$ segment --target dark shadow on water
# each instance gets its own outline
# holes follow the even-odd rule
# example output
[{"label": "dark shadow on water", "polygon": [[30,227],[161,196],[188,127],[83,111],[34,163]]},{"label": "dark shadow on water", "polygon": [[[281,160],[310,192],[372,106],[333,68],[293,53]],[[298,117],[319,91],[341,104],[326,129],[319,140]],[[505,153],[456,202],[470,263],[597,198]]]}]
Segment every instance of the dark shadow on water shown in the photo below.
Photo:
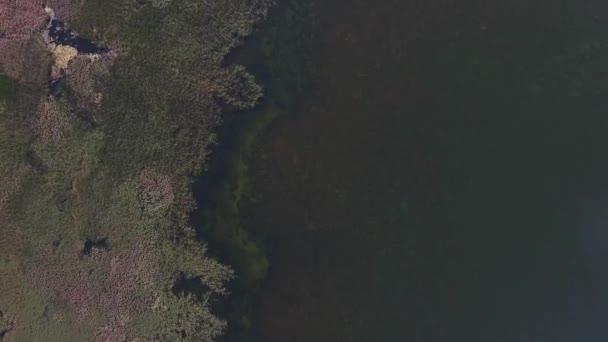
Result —
[{"label": "dark shadow on water", "polygon": [[110,247],[107,241],[107,238],[101,238],[103,239],[93,240],[89,239],[85,240],[83,248],[81,251],[81,256],[90,256],[93,250],[96,249],[105,251],[109,251]]},{"label": "dark shadow on water", "polygon": [[204,299],[205,294],[209,292],[210,288],[203,283],[200,277],[189,277],[182,273],[176,280],[171,290],[175,295],[182,296],[191,296],[195,298],[200,301]]},{"label": "dark shadow on water", "polygon": [[53,19],[48,30],[49,36],[53,42],[59,45],[70,46],[75,48],[79,53],[88,54],[96,54],[108,52],[107,48],[97,46],[92,40],[85,39],[79,36],[62,21],[61,20]]}]

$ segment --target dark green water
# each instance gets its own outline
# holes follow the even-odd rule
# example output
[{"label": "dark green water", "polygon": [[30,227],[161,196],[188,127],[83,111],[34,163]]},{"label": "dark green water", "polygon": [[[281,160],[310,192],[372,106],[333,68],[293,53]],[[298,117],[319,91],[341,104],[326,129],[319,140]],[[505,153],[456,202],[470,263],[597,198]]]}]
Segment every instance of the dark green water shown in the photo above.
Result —
[{"label": "dark green water", "polygon": [[[255,291],[243,290],[251,336],[260,341],[472,341],[488,342],[560,341],[608,341],[605,320],[608,315],[608,92],[608,3],[600,1],[429,1],[313,0],[297,7],[285,0],[278,4],[293,10],[283,11],[250,44],[256,47],[238,57],[252,65],[269,88],[265,104],[255,117],[265,116],[246,148],[234,148],[247,167],[241,167],[243,200],[238,203],[238,226],[257,242],[253,260],[268,257],[268,272],[248,283]],[[241,266],[247,270],[247,253],[241,255]]]}]

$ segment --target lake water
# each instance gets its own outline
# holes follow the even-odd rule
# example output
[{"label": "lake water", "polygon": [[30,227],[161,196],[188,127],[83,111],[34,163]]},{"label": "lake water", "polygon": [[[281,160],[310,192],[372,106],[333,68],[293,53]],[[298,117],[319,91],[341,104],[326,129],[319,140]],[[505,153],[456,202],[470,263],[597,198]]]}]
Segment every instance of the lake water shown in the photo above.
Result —
[{"label": "lake water", "polygon": [[[279,44],[267,55],[243,52],[239,58],[249,63],[270,89],[264,107],[281,111],[277,119],[265,127],[244,171],[248,174],[249,200],[240,214],[243,227],[267,250],[270,268],[250,298],[251,336],[260,341],[478,341],[482,342],[607,341],[605,322],[608,312],[608,124],[608,3],[604,1],[497,1],[314,0],[300,5],[280,0],[278,13],[298,28],[282,27],[270,37],[293,43],[293,48]],[[298,60],[305,76],[283,66],[290,58]],[[271,27],[282,21],[274,18],[267,25]],[[254,37],[249,44],[268,42]],[[298,100],[283,101],[290,93]]]}]

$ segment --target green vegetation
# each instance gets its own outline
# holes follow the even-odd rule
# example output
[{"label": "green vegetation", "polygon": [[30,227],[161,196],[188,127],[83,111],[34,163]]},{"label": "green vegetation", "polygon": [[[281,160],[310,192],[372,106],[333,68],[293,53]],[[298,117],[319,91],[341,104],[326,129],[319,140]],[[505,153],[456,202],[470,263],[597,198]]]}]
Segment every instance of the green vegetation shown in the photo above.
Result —
[{"label": "green vegetation", "polygon": [[[189,223],[189,216],[195,205],[191,192],[191,180],[206,168],[206,158],[221,119],[221,108],[246,109],[256,104],[263,90],[241,66],[223,65],[224,56],[252,31],[253,24],[266,15],[269,2],[237,0],[216,2],[189,0],[157,1],[137,6],[130,0],[97,1],[87,0],[72,25],[82,34],[97,38],[112,50],[109,54],[92,59],[81,54],[67,63],[66,76],[50,95],[42,83],[26,84],[0,75],[0,230],[0,338],[18,341],[120,341],[137,338],[170,341],[212,341],[225,330],[226,322],[211,313],[209,303],[226,294],[225,283],[233,277],[233,271],[210,257]],[[172,291],[177,279],[182,276],[198,280],[201,291],[196,294]],[[38,66],[48,75],[50,68],[49,55],[41,50]]]}]

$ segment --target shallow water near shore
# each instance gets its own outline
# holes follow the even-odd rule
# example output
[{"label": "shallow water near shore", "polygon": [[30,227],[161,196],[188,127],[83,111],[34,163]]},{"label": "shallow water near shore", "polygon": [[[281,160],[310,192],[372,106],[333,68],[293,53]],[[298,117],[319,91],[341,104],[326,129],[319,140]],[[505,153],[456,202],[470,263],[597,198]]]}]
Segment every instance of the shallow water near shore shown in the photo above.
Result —
[{"label": "shallow water near shore", "polygon": [[[608,6],[598,0],[578,4],[569,1],[535,2],[511,0],[498,6],[486,2],[312,1],[304,9],[282,0],[276,14],[287,20],[272,19],[233,58],[250,66],[268,89],[263,106],[252,113],[240,113],[250,120],[260,119],[252,138],[222,141],[239,163],[230,163],[227,184],[235,212],[229,214],[254,244],[247,248],[211,241],[211,248],[246,272],[248,259],[269,262],[237,287],[240,325],[248,334],[231,334],[230,340],[287,341],[604,341],[608,335],[600,319],[608,312],[606,263],[608,186],[608,103],[602,90],[608,89],[608,22],[597,15],[608,11]],[[299,29],[285,29],[285,20]]]}]

